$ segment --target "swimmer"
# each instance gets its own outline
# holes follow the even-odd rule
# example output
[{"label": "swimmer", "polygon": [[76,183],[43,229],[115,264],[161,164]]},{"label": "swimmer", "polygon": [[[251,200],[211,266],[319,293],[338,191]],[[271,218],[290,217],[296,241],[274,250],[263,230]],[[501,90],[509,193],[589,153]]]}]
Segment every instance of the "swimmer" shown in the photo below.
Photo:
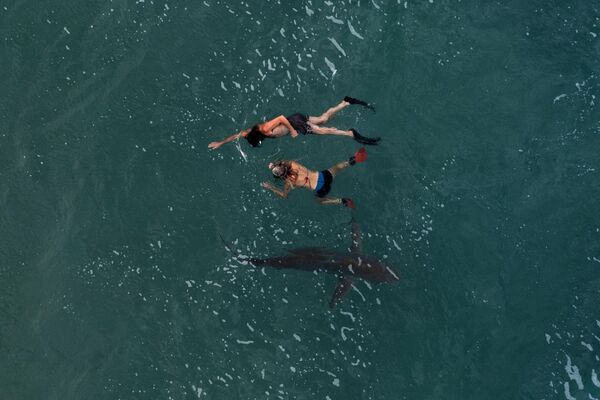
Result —
[{"label": "swimmer", "polygon": [[260,124],[256,124],[251,128],[243,130],[222,140],[209,143],[208,148],[213,150],[218,148],[224,144],[235,140],[241,137],[245,138],[254,147],[260,145],[265,138],[276,138],[284,136],[289,133],[294,138],[301,134],[332,135],[348,136],[363,144],[374,145],[380,141],[380,137],[372,138],[362,136],[356,129],[342,130],[332,127],[321,126],[331,120],[335,114],[351,104],[357,104],[375,111],[373,107],[364,101],[349,97],[345,97],[343,101],[331,108],[321,115],[316,117],[298,113],[286,117],[282,115]]},{"label": "swimmer", "polygon": [[284,180],[284,187],[281,189],[265,181],[260,185],[264,188],[272,191],[282,198],[287,198],[291,189],[298,188],[305,188],[314,191],[320,204],[341,204],[350,208],[354,208],[354,202],[349,198],[326,198],[327,194],[330,192],[333,179],[339,172],[350,166],[354,165],[358,162],[364,162],[367,158],[367,153],[364,147],[356,152],[354,156],[350,157],[348,161],[343,161],[326,170],[318,172],[310,170],[304,166],[294,161],[288,160],[282,160],[270,163],[268,167],[276,178]]}]

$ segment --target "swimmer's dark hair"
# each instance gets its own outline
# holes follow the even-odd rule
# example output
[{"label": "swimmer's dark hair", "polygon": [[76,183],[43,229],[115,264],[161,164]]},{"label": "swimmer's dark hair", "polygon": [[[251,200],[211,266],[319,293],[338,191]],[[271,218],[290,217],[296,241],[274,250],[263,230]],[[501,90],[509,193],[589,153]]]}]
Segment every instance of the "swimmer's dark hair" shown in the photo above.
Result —
[{"label": "swimmer's dark hair", "polygon": [[249,132],[246,137],[247,141],[254,147],[256,147],[260,145],[265,136],[260,130],[258,125],[254,125]]}]

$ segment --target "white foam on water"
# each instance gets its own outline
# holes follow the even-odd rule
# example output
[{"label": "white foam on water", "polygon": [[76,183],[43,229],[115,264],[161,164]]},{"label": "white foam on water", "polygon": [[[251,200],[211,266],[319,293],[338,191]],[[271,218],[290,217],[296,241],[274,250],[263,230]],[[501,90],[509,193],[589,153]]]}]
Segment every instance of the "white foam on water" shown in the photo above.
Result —
[{"label": "white foam on water", "polygon": [[351,318],[352,322],[355,322],[355,318],[353,314],[350,312],[344,311],[340,311],[340,314],[348,316]]},{"label": "white foam on water", "polygon": [[252,340],[247,340],[243,341],[245,340],[236,339],[236,340],[238,344],[247,345],[252,344],[255,342]]},{"label": "white foam on water", "polygon": [[354,290],[358,292],[361,297],[363,301],[366,301],[366,298],[365,297],[359,289],[353,284],[352,287]]},{"label": "white foam on water", "polygon": [[399,279],[399,277],[388,267],[386,267],[387,271],[391,273],[389,274],[392,274],[398,281]]},{"label": "white foam on water", "polygon": [[564,390],[565,398],[568,400],[578,400],[570,394],[569,385],[569,384],[570,383],[566,382],[564,384]]},{"label": "white foam on water", "polygon": [[236,140],[236,144],[235,145],[237,150],[238,150],[245,162],[248,162],[248,158],[245,152],[241,149],[241,144],[240,146],[239,140]]},{"label": "white foam on water", "polygon": [[330,37],[328,38],[340,53],[345,57],[346,57],[346,53],[336,40],[333,38]]},{"label": "white foam on water", "polygon": [[567,363],[565,366],[565,370],[567,373],[570,379],[575,381],[579,390],[583,390],[584,387],[581,375],[580,375],[578,367],[576,365],[572,364],[570,357],[566,355],[567,359]]},{"label": "white foam on water", "polygon": [[335,378],[332,383],[334,386],[338,387],[340,386],[340,382],[339,378]]},{"label": "white foam on water", "polygon": [[203,395],[203,389],[194,385],[192,385],[192,388],[194,392],[200,400],[202,393]]},{"label": "white foam on water", "polygon": [[347,331],[349,332],[355,330],[352,328],[343,326],[342,328],[341,326],[340,332],[343,340],[346,341],[347,339],[347,337],[345,333]]},{"label": "white foam on water", "polygon": [[360,39],[364,40],[364,37],[359,34],[355,29],[350,22],[349,20],[347,23],[347,24],[351,34],[356,37]]},{"label": "white foam on water", "polygon": [[592,382],[595,386],[600,388],[600,380],[599,380],[597,375],[595,369],[592,369],[591,378]]},{"label": "white foam on water", "polygon": [[564,94],[564,93],[559,95],[554,98],[553,103],[555,103],[561,99],[568,96],[566,95],[568,94]]},{"label": "white foam on water", "polygon": [[325,62],[332,73],[332,77],[336,74],[337,70],[334,63],[330,61],[327,57],[324,57]]},{"label": "white foam on water", "polygon": [[590,351],[591,351],[592,353],[593,349],[592,345],[589,344],[582,341],[581,340],[581,344],[585,347]]},{"label": "white foam on water", "polygon": [[344,23],[343,20],[335,18],[336,17],[331,16],[328,16],[324,17],[328,20],[329,20],[336,24],[342,24]]}]

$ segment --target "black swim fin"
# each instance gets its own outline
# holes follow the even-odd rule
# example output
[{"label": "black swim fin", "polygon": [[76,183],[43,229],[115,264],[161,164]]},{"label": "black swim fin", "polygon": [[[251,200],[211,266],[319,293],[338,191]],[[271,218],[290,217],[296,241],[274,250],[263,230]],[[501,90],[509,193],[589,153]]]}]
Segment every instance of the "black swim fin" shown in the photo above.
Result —
[{"label": "black swim fin", "polygon": [[376,145],[382,139],[379,137],[371,138],[363,136],[357,131],[354,129],[350,129],[350,130],[353,134],[354,140],[355,140],[360,143],[368,145]]},{"label": "black swim fin", "polygon": [[353,105],[360,105],[366,108],[370,109],[374,112],[376,112],[375,108],[367,103],[367,102],[354,98],[347,96],[343,98],[343,100]]}]

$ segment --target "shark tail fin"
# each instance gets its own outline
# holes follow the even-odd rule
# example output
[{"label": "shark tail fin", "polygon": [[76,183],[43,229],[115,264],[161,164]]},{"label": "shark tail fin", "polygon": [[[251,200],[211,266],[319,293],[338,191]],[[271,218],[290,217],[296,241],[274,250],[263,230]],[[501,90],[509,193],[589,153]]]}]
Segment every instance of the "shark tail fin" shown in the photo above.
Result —
[{"label": "shark tail fin", "polygon": [[352,287],[352,279],[347,276],[341,276],[339,279],[333,295],[331,299],[329,304],[330,308],[334,308],[337,303],[340,300],[347,294]]}]

